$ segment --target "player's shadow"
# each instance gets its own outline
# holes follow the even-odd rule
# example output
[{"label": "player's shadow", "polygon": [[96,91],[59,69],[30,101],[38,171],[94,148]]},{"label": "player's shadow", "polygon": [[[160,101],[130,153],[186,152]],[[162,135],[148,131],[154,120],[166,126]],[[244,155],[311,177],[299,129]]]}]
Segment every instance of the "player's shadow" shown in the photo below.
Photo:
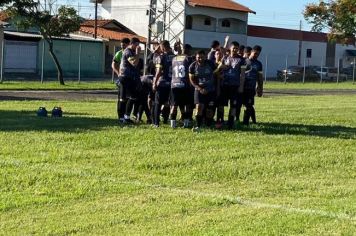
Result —
[{"label": "player's shadow", "polygon": [[350,139],[356,139],[356,128],[337,125],[316,125],[300,124],[280,123],[272,122],[270,123],[266,122],[262,122],[255,125],[252,125],[248,127],[241,126],[241,130],[262,132],[266,134],[273,135],[285,135],[283,134],[291,135],[295,135],[314,136],[335,138]]},{"label": "player's shadow", "polygon": [[39,117],[36,115],[36,111],[18,111],[0,110],[0,131],[12,132],[31,131],[40,131],[63,132],[84,132],[88,130],[100,130],[106,127],[116,126],[121,127],[118,124],[117,119],[104,118],[96,117],[91,117],[87,114],[77,113],[64,113],[62,118],[52,118],[49,111],[48,113],[48,117]]}]

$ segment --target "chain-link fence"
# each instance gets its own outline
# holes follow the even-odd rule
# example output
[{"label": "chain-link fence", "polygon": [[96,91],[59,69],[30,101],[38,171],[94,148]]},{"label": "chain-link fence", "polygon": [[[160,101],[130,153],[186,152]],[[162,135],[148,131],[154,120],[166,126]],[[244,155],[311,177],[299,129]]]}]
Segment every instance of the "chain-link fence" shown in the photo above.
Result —
[{"label": "chain-link fence", "polygon": [[[346,81],[353,81],[355,84],[355,66],[356,57],[319,57],[315,56],[311,57],[300,57],[297,55],[285,55],[274,53],[276,54],[263,54],[258,58],[263,64],[263,68],[266,82],[271,81],[278,81],[284,83],[302,83],[311,82],[322,83],[331,82],[338,83]],[[54,51],[63,70],[63,75],[65,80],[89,81],[114,81],[116,76],[111,69],[111,64],[113,56],[120,48],[114,45],[106,45],[102,43],[88,41],[62,40],[58,40],[54,45]],[[53,81],[57,79],[57,69],[49,52],[47,43],[39,39],[37,41],[19,42],[20,41],[3,40],[1,46],[3,53],[0,57],[0,69],[1,81],[10,80]]]},{"label": "chain-link fence", "polygon": [[[48,49],[48,44],[44,40],[30,41],[2,40],[1,47],[3,52],[0,59],[0,71],[1,81],[37,81],[44,82],[57,80],[58,69]],[[55,40],[53,51],[57,58],[62,70],[64,79],[72,81],[111,81],[112,77],[111,70],[106,69],[111,66],[112,55],[107,55],[102,43],[87,41],[65,40]],[[111,57],[110,61],[105,57]]]},{"label": "chain-link fence", "polygon": [[279,81],[285,83],[293,82],[298,83],[313,82],[317,82],[321,83],[326,82],[335,82],[337,83],[347,81],[351,81],[355,82],[355,64],[356,58],[341,57],[339,58],[332,57],[328,58],[324,57],[308,57],[299,59],[299,57],[294,55],[285,55],[271,54],[269,55],[263,55],[258,59],[264,64],[264,71],[265,81]]}]

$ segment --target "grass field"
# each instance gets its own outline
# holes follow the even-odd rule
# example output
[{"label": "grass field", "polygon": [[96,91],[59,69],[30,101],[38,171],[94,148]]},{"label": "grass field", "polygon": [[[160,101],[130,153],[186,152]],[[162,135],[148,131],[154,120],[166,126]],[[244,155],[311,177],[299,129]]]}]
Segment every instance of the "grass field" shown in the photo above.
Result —
[{"label": "grass field", "polygon": [[[193,133],[189,130],[164,127],[153,129],[146,125],[126,127],[116,125],[115,101],[0,101],[0,235],[24,235],[35,234],[66,235],[70,234],[89,235],[125,235],[129,234],[152,235],[356,235],[356,96],[264,97],[256,101],[259,124],[246,128],[240,126],[234,131],[204,130],[200,133]],[[40,105],[50,108],[56,105],[62,106],[65,117],[58,119],[35,117],[35,111]]]},{"label": "grass field", "polygon": [[[58,82],[50,81],[52,82],[45,82],[42,84],[39,82],[29,82],[9,81],[5,81],[2,83],[0,83],[0,90],[90,90],[94,89],[107,90],[116,88],[114,84],[110,81],[106,79],[102,81],[88,82],[82,82],[80,83],[72,81],[67,81],[65,86],[58,85]],[[341,89],[345,89],[349,90],[352,89],[356,90],[356,85],[351,81],[336,83],[298,83],[290,83],[284,84],[283,82],[267,81],[265,88],[268,89],[305,89],[318,90]]]},{"label": "grass field", "polygon": [[58,83],[59,82],[54,81],[41,83],[39,82],[32,82],[34,81],[29,82],[11,81],[5,81],[2,83],[0,83],[0,91],[3,90],[91,90],[96,89],[105,90],[116,89],[116,85],[114,84],[110,81],[106,79],[106,80],[101,81],[85,82],[78,83],[77,81],[65,81],[65,85],[63,86]]}]

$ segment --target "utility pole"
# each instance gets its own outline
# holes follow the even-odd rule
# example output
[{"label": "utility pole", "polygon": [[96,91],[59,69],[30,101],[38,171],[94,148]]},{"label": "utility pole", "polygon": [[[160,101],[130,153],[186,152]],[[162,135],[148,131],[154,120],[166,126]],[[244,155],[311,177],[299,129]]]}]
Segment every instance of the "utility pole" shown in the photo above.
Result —
[{"label": "utility pole", "polygon": [[300,34],[299,39],[299,44],[298,59],[298,65],[301,65],[301,60],[302,44],[303,39],[302,24],[302,20],[300,20],[299,31],[300,31],[299,34]]},{"label": "utility pole", "polygon": [[94,37],[96,40],[97,36],[97,22],[98,18],[97,14],[98,8],[98,0],[95,0],[95,14],[94,29]]}]

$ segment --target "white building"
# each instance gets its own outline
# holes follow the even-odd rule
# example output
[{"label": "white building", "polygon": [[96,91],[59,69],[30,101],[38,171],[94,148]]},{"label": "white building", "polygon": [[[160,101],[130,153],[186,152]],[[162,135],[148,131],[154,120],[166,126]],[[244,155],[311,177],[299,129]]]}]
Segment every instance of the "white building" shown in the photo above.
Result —
[{"label": "white building", "polygon": [[283,69],[286,67],[300,65],[312,66],[335,67],[345,68],[350,66],[353,64],[356,57],[356,47],[353,45],[343,45],[339,43],[328,42],[327,34],[279,28],[248,25],[248,36],[247,45],[252,46],[259,44],[263,49],[260,58],[260,60],[264,62],[265,68],[267,68],[267,76],[272,77],[276,76],[276,71]]},{"label": "white building", "polygon": [[[263,48],[260,60],[264,63],[268,77],[275,77],[277,70],[285,69],[286,67],[298,65],[315,66],[324,66],[335,67],[340,65],[341,69],[352,65],[356,57],[356,48],[353,46],[348,46],[335,43],[329,43],[327,39],[327,34],[260,26],[254,26],[248,25],[248,13],[255,13],[250,9],[235,2],[230,0],[176,0],[176,2],[181,2],[181,5],[177,4],[174,10],[176,14],[182,10],[183,12],[181,20],[183,24],[176,24],[174,30],[178,32],[183,31],[181,38],[184,42],[192,45],[194,49],[201,48],[206,49],[210,47],[212,41],[217,40],[223,43],[226,35],[230,35],[230,41],[236,41],[243,45],[253,46],[257,44],[261,45]],[[102,8],[102,17],[108,19],[115,19],[141,36],[147,37],[149,20],[149,10],[150,0],[99,0]],[[165,38],[170,39],[169,34]]]},{"label": "white building", "polygon": [[[185,43],[191,44],[195,48],[208,48],[213,40],[223,41],[226,35],[230,35],[230,40],[235,40],[242,44],[247,44],[247,38],[248,13],[254,13],[251,9],[230,0],[189,0],[187,1],[182,1],[184,5],[182,20],[184,23],[180,30],[176,24],[175,31],[183,30],[182,39]],[[113,19],[117,20],[141,36],[147,37],[149,20],[148,11],[151,0],[100,0],[102,8],[102,17],[108,19]]]}]

